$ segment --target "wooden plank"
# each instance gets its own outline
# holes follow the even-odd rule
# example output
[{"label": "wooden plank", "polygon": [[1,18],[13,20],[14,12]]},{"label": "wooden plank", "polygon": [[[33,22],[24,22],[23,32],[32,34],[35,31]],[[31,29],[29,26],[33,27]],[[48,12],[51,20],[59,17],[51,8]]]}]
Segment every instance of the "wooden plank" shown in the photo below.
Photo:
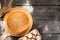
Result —
[{"label": "wooden plank", "polygon": [[[13,0],[12,5],[12,6],[15,5],[13,6],[20,5],[32,5],[36,6],[41,5],[45,5],[43,6],[47,5],[49,6],[50,5],[55,6],[56,5],[60,5],[60,0]],[[4,4],[4,2],[3,4],[4,0],[3,1],[1,0],[3,6]],[[6,0],[9,1],[11,0]],[[8,5],[8,2],[7,3]]]},{"label": "wooden plank", "polygon": [[60,0],[30,0],[31,4],[34,5],[60,5]]},{"label": "wooden plank", "polygon": [[[13,5],[22,5],[28,2],[32,5],[60,5],[60,0],[13,0]],[[27,3],[27,5],[28,5],[28,4]]]},{"label": "wooden plank", "polygon": [[31,13],[34,19],[51,19],[60,20],[60,6],[33,6],[33,10],[32,13]]},{"label": "wooden plank", "polygon": [[60,35],[58,34],[50,34],[46,35],[42,35],[42,40],[60,40]]},{"label": "wooden plank", "polygon": [[43,20],[34,20],[33,29],[37,28],[40,32],[41,34],[45,34],[56,33],[60,33],[60,19],[59,21],[57,20],[45,20],[41,19]]}]

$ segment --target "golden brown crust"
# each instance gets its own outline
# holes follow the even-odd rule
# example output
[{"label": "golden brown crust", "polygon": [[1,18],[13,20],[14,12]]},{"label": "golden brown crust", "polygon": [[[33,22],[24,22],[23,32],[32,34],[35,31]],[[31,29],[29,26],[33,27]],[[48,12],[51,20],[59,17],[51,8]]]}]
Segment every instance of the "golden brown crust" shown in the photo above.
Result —
[{"label": "golden brown crust", "polygon": [[[22,32],[22,35],[26,33],[23,32],[25,32],[25,29],[27,33],[31,28],[33,23],[33,22],[32,18],[30,14],[31,13],[29,13],[23,9],[21,8],[15,7],[17,8],[13,8],[8,12],[7,13],[4,18],[5,24],[5,29],[6,33],[10,33],[11,35],[15,36],[20,33],[21,34]],[[19,20],[19,18],[20,18],[20,19]],[[27,31],[27,29],[28,29],[28,30]]]}]

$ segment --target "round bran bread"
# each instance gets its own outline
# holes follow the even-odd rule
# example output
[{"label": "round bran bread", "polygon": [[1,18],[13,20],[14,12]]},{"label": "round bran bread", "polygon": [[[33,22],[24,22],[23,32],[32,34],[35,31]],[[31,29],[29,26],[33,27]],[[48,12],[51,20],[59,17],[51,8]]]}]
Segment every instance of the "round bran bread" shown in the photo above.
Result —
[{"label": "round bran bread", "polygon": [[5,33],[8,34],[12,35],[13,36],[22,36],[30,31],[32,27],[33,21],[31,14],[25,10],[21,8],[17,7],[13,8],[11,8],[6,14],[4,17],[5,29]]}]

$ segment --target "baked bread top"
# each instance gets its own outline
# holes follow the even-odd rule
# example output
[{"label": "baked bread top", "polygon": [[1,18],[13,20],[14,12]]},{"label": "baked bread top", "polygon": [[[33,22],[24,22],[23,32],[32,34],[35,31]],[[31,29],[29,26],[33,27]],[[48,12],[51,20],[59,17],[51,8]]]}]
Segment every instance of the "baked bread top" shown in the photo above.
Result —
[{"label": "baked bread top", "polygon": [[[33,22],[31,14],[29,13],[25,10],[21,8],[15,7],[17,8],[12,8],[12,9],[8,11],[4,18],[5,24],[5,29],[6,33],[11,33],[9,34],[17,35],[22,33],[23,34],[24,33],[25,35],[24,31],[25,32],[29,31],[32,27]],[[27,31],[27,29],[28,29],[28,30]]]}]

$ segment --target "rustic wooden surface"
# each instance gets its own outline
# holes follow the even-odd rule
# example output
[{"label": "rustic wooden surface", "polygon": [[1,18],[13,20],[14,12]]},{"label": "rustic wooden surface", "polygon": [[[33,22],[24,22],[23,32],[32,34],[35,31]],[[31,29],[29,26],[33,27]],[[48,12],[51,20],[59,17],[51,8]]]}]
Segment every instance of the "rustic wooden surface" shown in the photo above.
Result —
[{"label": "rustic wooden surface", "polygon": [[[26,7],[30,6],[31,7],[32,6],[33,7],[33,11],[31,13],[32,16],[34,21],[33,28],[31,29],[33,29],[37,28],[41,34],[42,36],[42,40],[60,40],[60,0],[17,0],[13,0],[12,7],[14,5],[15,6],[26,6]],[[25,5],[25,3],[27,3],[27,1],[29,1],[30,5],[28,4]],[[23,4],[24,4],[24,5],[23,5]]]},{"label": "rustic wooden surface", "polygon": [[[39,5],[37,6],[42,5],[60,5],[60,0],[28,0],[31,4],[32,5]],[[26,3],[27,0],[13,0],[16,2],[12,3],[16,5],[22,5],[22,3]],[[19,4],[19,3],[20,3],[21,4]]]}]

